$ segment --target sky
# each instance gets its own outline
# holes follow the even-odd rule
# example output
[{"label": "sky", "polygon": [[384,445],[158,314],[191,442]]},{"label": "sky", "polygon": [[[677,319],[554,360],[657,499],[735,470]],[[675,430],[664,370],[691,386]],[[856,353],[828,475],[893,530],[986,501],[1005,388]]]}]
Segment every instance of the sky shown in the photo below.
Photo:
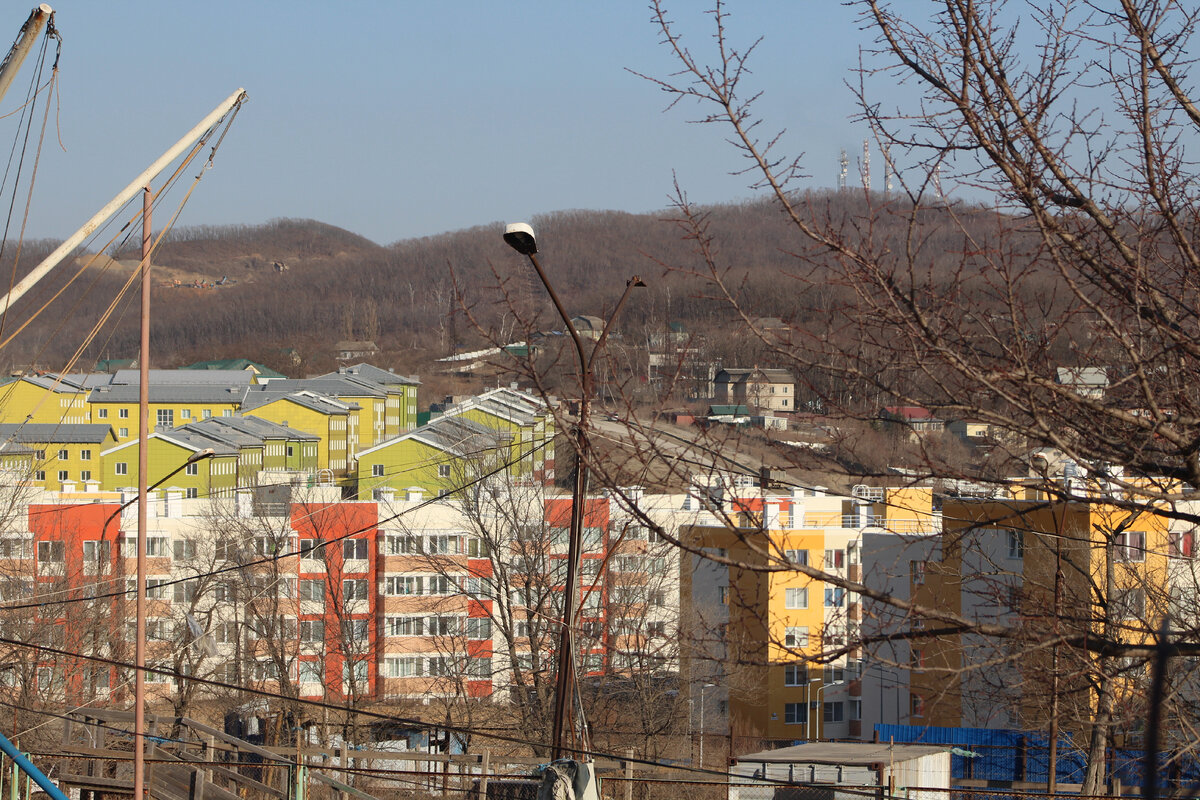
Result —
[{"label": "sky", "polygon": [[[667,208],[676,178],[694,203],[717,203],[754,197],[750,177],[729,174],[743,166],[719,127],[690,124],[701,109],[686,104],[667,111],[668,97],[633,71],[666,78],[675,68],[643,0],[469,2],[203,2],[59,0],[52,3],[63,40],[57,98],[39,164],[27,236],[65,238],[236,88],[244,87],[250,97],[180,219],[179,225],[259,224],[280,217],[316,219],[357,233],[381,244],[574,208],[647,212]],[[792,152],[804,152],[810,187],[834,186],[843,147],[856,171],[866,127],[851,121],[855,103],[845,84],[866,40],[852,10],[836,0],[728,2],[730,38],[742,48],[763,36],[751,64],[753,85],[764,92],[759,108]],[[669,5],[686,43],[698,53],[712,53],[713,20],[700,0],[677,0]],[[0,114],[18,108],[34,72],[31,58],[0,106]],[[14,37],[34,3],[9,4],[0,37]],[[0,147],[10,149],[17,134],[16,115],[0,121]]]}]

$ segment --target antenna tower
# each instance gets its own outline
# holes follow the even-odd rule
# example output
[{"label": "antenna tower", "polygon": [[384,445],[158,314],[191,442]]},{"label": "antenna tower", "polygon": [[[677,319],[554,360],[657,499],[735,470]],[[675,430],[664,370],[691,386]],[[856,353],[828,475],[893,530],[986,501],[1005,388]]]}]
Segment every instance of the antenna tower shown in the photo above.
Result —
[{"label": "antenna tower", "polygon": [[839,172],[837,186],[839,191],[845,191],[847,187],[848,165],[848,157],[844,147],[841,151],[839,166]]},{"label": "antenna tower", "polygon": [[894,168],[890,154],[890,145],[886,144],[882,146],[882,151],[884,162],[884,188],[885,196],[889,196],[893,189]]},{"label": "antenna tower", "polygon": [[862,170],[863,187],[868,193],[871,189],[870,162],[869,140],[864,138],[863,143]]}]

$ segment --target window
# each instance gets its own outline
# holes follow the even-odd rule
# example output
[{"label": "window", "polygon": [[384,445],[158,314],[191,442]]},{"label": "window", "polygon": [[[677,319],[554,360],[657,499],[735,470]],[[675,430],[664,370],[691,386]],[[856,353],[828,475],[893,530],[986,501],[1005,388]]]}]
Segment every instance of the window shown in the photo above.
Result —
[{"label": "window", "polygon": [[784,682],[785,686],[805,686],[808,682],[808,671],[806,665],[790,664],[785,666],[785,671]]},{"label": "window", "polygon": [[198,499],[198,489],[195,487],[189,487],[185,489],[185,494],[186,498],[191,499]]},{"label": "window", "polygon": [[825,555],[824,566],[826,570],[833,569],[842,569],[845,565],[845,551],[838,549],[825,550]]},{"label": "window", "polygon": [[914,670],[922,670],[925,666],[925,654],[923,649],[921,648],[912,647],[910,651],[910,667]]},{"label": "window", "polygon": [[384,464],[373,464],[371,468],[373,477],[384,477]]},{"label": "window", "polygon": [[343,597],[345,601],[367,600],[368,595],[368,582],[364,579],[344,579],[342,583]]},{"label": "window", "polygon": [[467,673],[468,677],[478,679],[490,679],[492,676],[492,663],[490,658],[484,657],[469,657],[467,663]]},{"label": "window", "polygon": [[61,540],[45,540],[37,542],[37,557],[39,562],[63,562],[65,557],[65,543]]},{"label": "window", "polygon": [[94,540],[83,542],[83,568],[85,572],[92,573],[97,572],[98,568],[108,563],[111,559],[111,542]]},{"label": "window", "polygon": [[303,579],[299,581],[300,600],[318,603],[323,603],[325,598],[325,584],[323,580]]},{"label": "window", "polygon": [[191,463],[186,465],[185,470],[185,474],[193,476],[198,475],[198,463]]},{"label": "window", "polygon": [[1140,620],[1145,619],[1145,590],[1141,588],[1119,590],[1113,599],[1114,609],[1114,618],[1124,620]]},{"label": "window", "polygon": [[108,408],[99,408],[98,411],[98,417],[102,419],[108,418]]},{"label": "window", "polygon": [[128,475],[128,462],[116,462],[114,466],[115,466],[115,475]]},{"label": "window", "polygon": [[830,665],[826,665],[823,670],[823,684],[842,683],[845,679],[845,671],[842,666]]},{"label": "window", "polygon": [[222,414],[223,417],[232,417],[233,413],[232,409],[223,409]]},{"label": "window", "polygon": [[194,539],[181,538],[173,540],[173,558],[176,560],[190,560],[196,558],[197,552],[196,543]]},{"label": "window", "polygon": [[92,474],[91,470],[81,470],[80,476],[82,481],[90,481],[92,478]]},{"label": "window", "polygon": [[287,445],[286,450],[286,457],[291,459],[294,455],[294,447],[291,445]]},{"label": "window", "polygon": [[301,683],[323,683],[322,666],[321,662],[316,660],[303,660],[299,662],[299,669],[298,678]]},{"label": "window", "polygon": [[785,557],[787,561],[794,565],[807,566],[809,563],[809,551],[806,549],[793,549],[785,551]]},{"label": "window", "polygon": [[67,470],[59,470],[57,474],[57,478],[59,482],[63,482],[69,480],[69,474]]},{"label": "window", "polygon": [[1172,557],[1179,557],[1192,558],[1194,551],[1194,531],[1189,530],[1185,532],[1175,531],[1170,532],[1168,541],[1169,549],[1169,555]]},{"label": "window", "polygon": [[786,703],[784,707],[784,722],[789,725],[802,724],[806,724],[806,710],[803,703]]},{"label": "window", "polygon": [[910,577],[913,585],[923,585],[925,581],[926,562],[914,560],[910,562]]},{"label": "window", "polygon": [[189,603],[194,600],[197,594],[199,586],[199,581],[194,579],[175,583],[172,588],[173,590],[173,601],[179,603]]},{"label": "window", "polygon": [[191,419],[191,413],[190,409],[181,409],[180,415],[181,419]]},{"label": "window", "polygon": [[424,664],[424,658],[420,656],[406,656],[402,657],[390,657],[385,660],[385,669],[389,678],[419,677],[425,675]]},{"label": "window", "polygon": [[1011,529],[1007,531],[1008,553],[1008,558],[1013,559],[1021,559],[1024,555],[1024,532]]},{"label": "window", "polygon": [[824,592],[824,606],[827,608],[840,608],[844,607],[846,590],[837,586],[836,588],[826,588]]},{"label": "window", "polygon": [[438,478],[449,478],[451,474],[451,468],[449,464],[439,464],[438,467]]},{"label": "window", "polygon": [[174,419],[174,411],[171,409],[156,409],[156,424],[159,426],[173,427]]},{"label": "window", "polygon": [[788,588],[785,592],[785,607],[788,609],[808,609],[808,587],[803,588]]},{"label": "window", "polygon": [[349,640],[355,642],[365,642],[369,636],[369,621],[364,619],[355,619],[346,621],[346,634]]},{"label": "window", "polygon": [[471,617],[467,619],[467,638],[473,640],[486,640],[492,638],[492,630],[491,619],[486,617]]},{"label": "window", "polygon": [[914,695],[910,695],[910,716],[915,717],[923,717],[925,705],[924,700],[921,696],[913,694]]},{"label": "window", "polygon": [[347,539],[343,541],[343,558],[347,560],[364,560],[368,558],[368,548],[369,542],[365,539]]},{"label": "window", "polygon": [[785,627],[784,646],[791,648],[798,648],[807,647],[809,642],[809,631],[808,627]]},{"label": "window", "polygon": [[35,480],[40,481],[45,481],[45,470],[37,470],[35,473]]},{"label": "window", "polygon": [[58,452],[58,460],[65,460],[69,459],[69,451],[66,449],[60,449]]},{"label": "window", "polygon": [[150,536],[146,538],[146,557],[167,557],[169,554],[169,547],[170,541],[168,537],[160,536]]},{"label": "window", "polygon": [[1146,543],[1146,534],[1142,531],[1124,531],[1116,535],[1114,542],[1114,561],[1141,562],[1145,561]]},{"label": "window", "polygon": [[122,419],[126,419],[130,417],[128,408],[120,408],[118,411],[118,417]]},{"label": "window", "polygon": [[92,455],[90,449],[85,449],[80,451],[80,460],[91,460]]},{"label": "window", "polygon": [[325,549],[317,539],[301,539],[299,542],[299,549],[301,558],[311,560],[323,561],[325,557]]},{"label": "window", "polygon": [[129,429],[125,427],[121,427],[119,430],[119,437],[123,438],[127,438],[129,435]]},{"label": "window", "polygon": [[385,620],[385,630],[387,636],[424,636],[424,617],[415,616],[413,617],[387,617]]},{"label": "window", "polygon": [[823,702],[823,722],[830,723],[842,722],[844,718],[844,702]]},{"label": "window", "polygon": [[420,576],[390,576],[385,579],[385,594],[393,596],[424,595],[424,578]]}]

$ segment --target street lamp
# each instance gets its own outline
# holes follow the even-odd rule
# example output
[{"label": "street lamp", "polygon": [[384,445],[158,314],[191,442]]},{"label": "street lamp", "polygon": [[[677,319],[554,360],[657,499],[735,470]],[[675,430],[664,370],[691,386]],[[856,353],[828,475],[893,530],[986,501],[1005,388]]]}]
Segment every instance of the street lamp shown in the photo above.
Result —
[{"label": "street lamp", "polygon": [[700,709],[699,732],[699,768],[704,769],[704,745],[706,728],[705,725],[705,690],[709,688],[714,688],[716,684],[710,683],[704,683],[700,689]]},{"label": "street lamp", "polygon": [[531,226],[524,222],[508,224],[503,235],[505,242],[520,254],[527,257],[543,285],[573,342],[577,358],[581,391],[577,423],[574,430],[576,461],[563,615],[558,654],[558,667],[553,724],[553,759],[558,760],[563,754],[568,720],[572,715],[577,694],[574,673],[576,586],[580,558],[588,475],[589,442],[587,433],[590,401],[593,394],[593,364],[597,354],[602,351],[612,326],[634,288],[646,285],[637,275],[629,279],[623,292],[594,346],[590,356],[586,354],[581,337],[536,257],[538,251],[535,234]]}]

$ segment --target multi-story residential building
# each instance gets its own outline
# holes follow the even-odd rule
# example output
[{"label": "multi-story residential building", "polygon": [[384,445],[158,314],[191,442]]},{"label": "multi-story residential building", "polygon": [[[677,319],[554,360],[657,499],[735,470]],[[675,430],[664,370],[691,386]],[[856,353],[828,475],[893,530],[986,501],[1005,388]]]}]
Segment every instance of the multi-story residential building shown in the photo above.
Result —
[{"label": "multi-story residential building", "polygon": [[413,377],[399,375],[392,371],[382,369],[366,363],[340,367],[336,372],[323,377],[347,376],[359,380],[369,382],[385,389],[388,393],[382,436],[376,436],[376,441],[393,437],[417,427],[418,391],[421,382]]},{"label": "multi-story residential building", "polygon": [[692,527],[682,534],[686,546],[702,549],[707,555],[688,558],[681,575],[682,641],[692,643],[683,668],[694,703],[705,703],[707,721],[702,735],[722,733],[740,746],[756,747],[763,740],[786,742],[809,738],[857,736],[858,698],[850,696],[850,680],[855,674],[856,651],[844,647],[856,639],[859,617],[857,596],[804,571],[806,567],[853,580],[859,558],[859,529],[843,525],[845,513],[853,501],[818,489],[778,497],[742,491],[735,497],[718,499],[728,523]]},{"label": "multi-story residential building", "polygon": [[500,471],[513,481],[543,484],[552,482],[554,477],[553,418],[544,402],[532,396],[509,389],[496,389],[453,406],[425,425],[360,452],[357,465],[358,491],[363,497],[385,488],[400,492],[414,486],[432,494],[453,494],[494,470]]},{"label": "multi-story residential building", "polygon": [[70,424],[28,423],[19,425],[0,424],[0,442],[20,444],[30,452],[29,478],[33,486],[50,491],[73,491],[77,488],[84,489],[90,482],[99,486],[102,481],[102,452],[116,443],[113,427],[103,424]]},{"label": "multi-story residential building", "polygon": [[[876,601],[867,605],[867,635],[882,642],[868,649],[862,694],[879,700],[868,709],[868,721],[902,724],[1036,729],[1049,721],[1050,680],[1057,680],[1061,729],[1083,733],[1095,718],[1105,673],[1118,704],[1142,691],[1146,667],[1138,660],[1102,668],[1100,656],[1074,647],[1060,647],[1060,669],[1050,669],[1051,648],[1022,652],[1024,640],[1055,635],[1067,638],[1105,633],[1128,643],[1146,642],[1160,626],[1173,595],[1171,562],[1188,548],[1182,533],[1172,537],[1164,517],[1103,503],[1068,502],[1042,497],[945,498],[942,504],[943,529],[905,535],[883,529],[863,533],[866,584],[916,609]],[[960,619],[1022,633],[1014,639],[971,630],[949,633],[936,613],[952,613]],[[926,629],[940,629],[936,636],[921,633]]]},{"label": "multi-story residential building", "polygon": [[[169,489],[179,490],[187,498],[232,497],[239,485],[239,469],[242,452],[253,453],[248,447],[244,452],[234,445],[204,437],[182,428],[168,431],[157,431],[148,437],[148,466],[147,485],[152,486],[166,480],[170,481]],[[118,445],[102,452],[103,468],[100,478],[102,488],[109,490],[135,489],[139,484],[139,450],[137,440]],[[214,450],[212,457],[193,459],[208,449]],[[261,464],[252,464],[250,474],[256,474]]]},{"label": "multi-story residential building", "polygon": [[248,392],[243,407],[243,415],[256,417],[318,437],[317,466],[319,470],[328,470],[336,476],[345,476],[349,467],[348,456],[348,442],[351,436],[357,436],[358,408],[356,404],[339,401],[311,391],[304,390],[285,393],[277,392],[272,389]]}]

